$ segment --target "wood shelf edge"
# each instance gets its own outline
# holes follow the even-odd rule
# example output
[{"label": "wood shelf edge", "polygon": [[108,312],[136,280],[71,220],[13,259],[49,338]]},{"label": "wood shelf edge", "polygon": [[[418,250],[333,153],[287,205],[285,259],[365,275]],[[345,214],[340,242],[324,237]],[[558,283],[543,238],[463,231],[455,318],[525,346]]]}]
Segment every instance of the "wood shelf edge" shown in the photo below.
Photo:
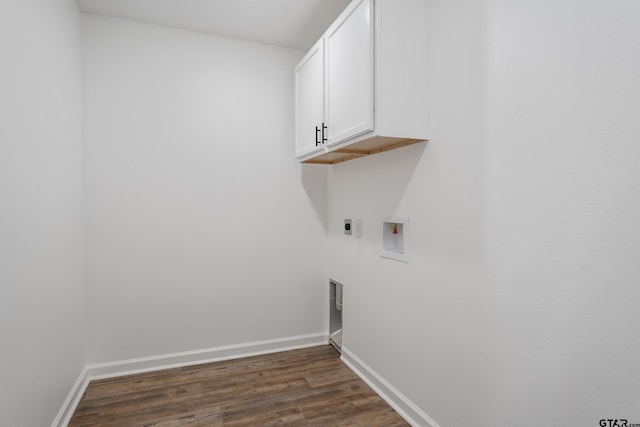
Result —
[{"label": "wood shelf edge", "polygon": [[[322,164],[327,165],[340,163],[370,155],[388,151],[422,142],[429,141],[425,139],[398,138],[379,137],[355,143],[347,147],[334,150],[304,161],[301,163],[314,164]],[[367,147],[368,145],[372,147],[367,149],[359,149],[359,147]]]}]

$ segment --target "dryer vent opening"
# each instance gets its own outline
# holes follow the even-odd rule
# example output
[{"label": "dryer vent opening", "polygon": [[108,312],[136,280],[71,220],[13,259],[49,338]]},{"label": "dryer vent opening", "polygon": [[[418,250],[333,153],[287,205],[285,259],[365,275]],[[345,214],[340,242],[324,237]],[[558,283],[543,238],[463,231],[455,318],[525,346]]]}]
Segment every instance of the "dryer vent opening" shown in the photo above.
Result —
[{"label": "dryer vent opening", "polygon": [[342,342],[342,323],[343,301],[343,284],[331,279],[330,282],[330,317],[329,340],[330,344],[340,352],[341,352]]}]

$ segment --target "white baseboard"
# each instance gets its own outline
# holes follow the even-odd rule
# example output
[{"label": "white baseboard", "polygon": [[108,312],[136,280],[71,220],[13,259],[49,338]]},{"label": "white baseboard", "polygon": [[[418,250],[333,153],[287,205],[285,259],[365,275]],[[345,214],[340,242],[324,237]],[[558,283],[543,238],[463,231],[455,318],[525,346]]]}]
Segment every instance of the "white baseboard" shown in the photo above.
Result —
[{"label": "white baseboard", "polygon": [[77,406],[87,387],[90,380],[88,376],[88,369],[85,367],[74,384],[52,424],[52,427],[66,427],[70,421]]},{"label": "white baseboard", "polygon": [[170,354],[132,359],[89,365],[87,369],[91,380],[100,379],[173,368],[247,357],[297,349],[328,343],[328,335],[324,333],[313,334],[252,342]]},{"label": "white baseboard", "polygon": [[342,347],[341,360],[365,382],[406,420],[410,424],[415,427],[441,427],[437,423],[400,392],[354,354],[346,348]]},{"label": "white baseboard", "polygon": [[112,362],[88,365],[82,372],[69,394],[53,423],[51,427],[66,427],[70,420],[88,384],[92,380],[103,379],[153,371],[241,358],[328,344],[328,333],[323,333],[312,334],[252,342],[177,353],[123,360]]}]

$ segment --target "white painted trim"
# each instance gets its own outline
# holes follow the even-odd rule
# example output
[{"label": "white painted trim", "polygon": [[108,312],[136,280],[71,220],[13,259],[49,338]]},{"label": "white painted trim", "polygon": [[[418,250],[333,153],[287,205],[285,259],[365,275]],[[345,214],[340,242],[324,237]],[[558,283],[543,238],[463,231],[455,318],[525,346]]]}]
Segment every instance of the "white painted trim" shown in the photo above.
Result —
[{"label": "white painted trim", "polygon": [[180,367],[247,357],[297,349],[319,345],[328,344],[328,337],[327,332],[252,342],[177,353],[131,359],[88,365],[89,376],[91,380],[108,378]]},{"label": "white painted trim", "polygon": [[343,346],[341,356],[341,360],[392,407],[410,424],[415,427],[441,427],[436,422],[399,391],[389,383],[353,353]]},{"label": "white painted trim", "polygon": [[75,410],[89,383],[88,370],[85,366],[81,372],[78,378],[74,384],[52,424],[52,427],[66,427],[70,421]]},{"label": "white painted trim", "polygon": [[70,420],[88,384],[92,380],[110,378],[134,374],[221,361],[248,357],[304,348],[320,345],[328,345],[329,339],[327,332],[319,333],[252,342],[169,354],[116,361],[89,365],[83,370],[64,403],[51,427],[66,427]]}]

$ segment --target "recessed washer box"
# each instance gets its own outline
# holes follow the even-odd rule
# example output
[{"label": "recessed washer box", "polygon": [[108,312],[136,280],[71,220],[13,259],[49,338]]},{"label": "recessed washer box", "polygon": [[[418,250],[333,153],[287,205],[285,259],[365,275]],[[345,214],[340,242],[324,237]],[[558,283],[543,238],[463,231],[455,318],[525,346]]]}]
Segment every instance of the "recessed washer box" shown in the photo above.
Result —
[{"label": "recessed washer box", "polygon": [[407,246],[407,240],[409,225],[409,217],[398,217],[388,216],[382,218],[382,247],[380,252],[380,256],[386,258],[408,263]]}]

